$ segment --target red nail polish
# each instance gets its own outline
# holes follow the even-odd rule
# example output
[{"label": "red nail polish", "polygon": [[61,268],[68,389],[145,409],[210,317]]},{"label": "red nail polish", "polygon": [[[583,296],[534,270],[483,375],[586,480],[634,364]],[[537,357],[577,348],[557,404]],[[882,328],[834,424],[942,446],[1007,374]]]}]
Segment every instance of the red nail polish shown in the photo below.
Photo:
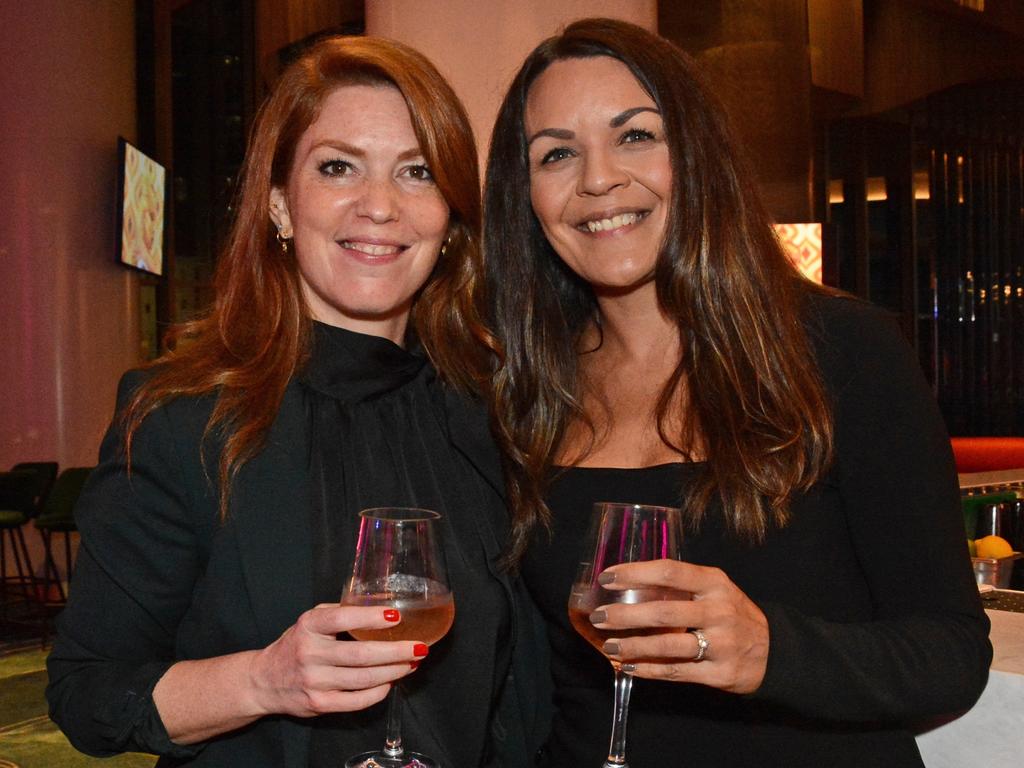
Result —
[{"label": "red nail polish", "polygon": [[421,662],[418,660],[416,660],[409,663],[412,670],[416,670],[419,666]]},{"label": "red nail polish", "polygon": [[414,656],[423,657],[427,655],[429,651],[429,649],[427,645],[423,643],[418,643],[414,645],[413,652]]},{"label": "red nail polish", "polygon": [[383,613],[384,619],[389,622],[398,622],[401,617],[399,610],[395,609],[386,609]]}]

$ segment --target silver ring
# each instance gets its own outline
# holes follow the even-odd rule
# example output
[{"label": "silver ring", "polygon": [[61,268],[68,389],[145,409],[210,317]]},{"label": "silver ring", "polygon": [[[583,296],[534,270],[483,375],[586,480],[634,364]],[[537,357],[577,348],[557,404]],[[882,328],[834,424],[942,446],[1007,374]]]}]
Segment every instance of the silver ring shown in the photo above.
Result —
[{"label": "silver ring", "polygon": [[704,659],[710,646],[711,645],[701,629],[692,629],[688,631],[694,635],[697,641],[698,650],[697,654],[693,659],[694,662],[699,662]]}]

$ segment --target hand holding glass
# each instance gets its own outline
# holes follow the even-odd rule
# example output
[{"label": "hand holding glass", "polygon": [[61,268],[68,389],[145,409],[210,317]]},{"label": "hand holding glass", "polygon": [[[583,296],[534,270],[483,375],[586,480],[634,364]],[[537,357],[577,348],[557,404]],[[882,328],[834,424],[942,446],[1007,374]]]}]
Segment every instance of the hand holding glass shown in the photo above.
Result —
[{"label": "hand holding glass", "polygon": [[[605,641],[613,637],[651,634],[660,630],[650,629],[607,630],[595,627],[588,617],[599,606],[614,603],[633,604],[657,600],[682,600],[692,598],[689,593],[663,588],[607,590],[598,582],[598,578],[605,569],[617,564],[662,559],[678,559],[681,539],[680,511],[673,508],[633,504],[596,503],[583,550],[583,556],[590,559],[580,563],[568,604],[569,618],[575,630],[602,654]],[[614,669],[615,685],[612,734],[609,753],[603,768],[623,768],[627,766],[625,755],[626,725],[633,672],[614,659],[609,659]]]},{"label": "hand holding glass", "polygon": [[[443,550],[440,545],[439,514],[428,510],[409,508],[376,508],[362,511],[352,576],[345,588],[341,601],[343,605],[374,606],[397,609],[401,615],[400,623],[381,629],[355,629],[348,632],[355,640],[418,640],[429,645],[438,641],[449,631],[454,618],[454,603],[449,586]],[[404,750],[401,739],[401,703],[399,686],[395,683],[389,695],[385,744],[382,750],[363,753],[347,760],[344,768],[437,768],[437,763],[426,755]]]}]

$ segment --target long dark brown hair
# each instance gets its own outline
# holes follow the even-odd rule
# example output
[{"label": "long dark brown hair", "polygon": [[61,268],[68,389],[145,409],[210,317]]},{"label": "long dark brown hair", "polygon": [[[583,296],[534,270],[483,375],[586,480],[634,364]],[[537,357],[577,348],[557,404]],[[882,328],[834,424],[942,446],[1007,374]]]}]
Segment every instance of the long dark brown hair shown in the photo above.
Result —
[{"label": "long dark brown hair", "polygon": [[[802,278],[783,253],[751,179],[735,148],[724,112],[705,85],[690,57],[667,41],[639,27],[610,19],[585,19],[569,25],[562,34],[545,40],[528,56],[509,89],[495,124],[487,168],[485,195],[485,247],[492,327],[505,349],[492,381],[492,409],[495,431],[505,455],[513,526],[508,561],[517,562],[535,525],[551,522],[544,497],[555,457],[571,421],[591,425],[581,405],[582,388],[577,359],[581,334],[598,319],[593,290],[566,267],[549,244],[531,207],[525,115],[529,88],[548,66],[562,59],[607,56],[624,63],[654,100],[662,116],[673,172],[673,190],[665,237],[655,267],[656,292],[663,311],[677,323],[683,352],[657,403],[656,416],[661,439],[693,458],[693,446],[700,445],[706,462],[685,503],[690,525],[697,526],[711,500],[720,499],[731,530],[752,541],[762,540],[770,525],[785,525],[792,494],[808,489],[826,470],[831,460],[833,431],[830,408],[801,316],[802,298],[818,288]],[[668,416],[679,392],[686,394],[682,434],[667,435]]]},{"label": "long dark brown hair", "polygon": [[299,139],[316,118],[329,93],[346,84],[392,85],[404,96],[419,145],[450,211],[447,248],[413,303],[410,334],[416,336],[444,380],[460,390],[478,390],[486,376],[490,337],[483,323],[475,286],[481,278],[479,170],[471,126],[461,102],[433,65],[420,53],[395,41],[364,37],[334,37],[319,41],[284,70],[254,122],[238,194],[237,216],[217,265],[214,303],[206,314],[173,330],[171,341],[187,341],[155,362],[153,372],[122,412],[128,460],[133,436],[145,417],[174,398],[215,393],[216,402],[205,432],[224,438],[218,470],[222,517],[226,513],[229,484],[241,466],[258,452],[278,411],[288,382],[309,356],[312,322],[301,292],[294,250],[281,251],[268,211],[271,187],[285,187]]}]

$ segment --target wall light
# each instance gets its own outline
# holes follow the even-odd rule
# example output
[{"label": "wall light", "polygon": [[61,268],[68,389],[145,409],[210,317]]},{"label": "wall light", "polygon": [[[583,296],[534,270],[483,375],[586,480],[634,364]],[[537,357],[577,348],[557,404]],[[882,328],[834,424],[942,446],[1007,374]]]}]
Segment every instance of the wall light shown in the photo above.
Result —
[{"label": "wall light", "polygon": [[840,204],[845,201],[843,183],[843,179],[833,179],[828,181],[828,200],[829,204]]},{"label": "wall light", "polygon": [[866,201],[871,202],[883,201],[887,200],[887,195],[886,182],[884,177],[868,177],[865,182]]},{"label": "wall light", "polygon": [[930,200],[930,183],[928,171],[919,171],[913,173],[913,187],[915,200]]}]

